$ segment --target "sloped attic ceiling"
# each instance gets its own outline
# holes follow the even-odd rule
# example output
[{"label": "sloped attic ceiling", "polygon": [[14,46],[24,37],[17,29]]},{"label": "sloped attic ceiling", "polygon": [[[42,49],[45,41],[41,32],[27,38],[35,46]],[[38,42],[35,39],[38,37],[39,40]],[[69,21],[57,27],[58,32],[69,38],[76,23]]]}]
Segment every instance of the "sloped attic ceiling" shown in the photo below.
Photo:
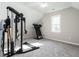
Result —
[{"label": "sloped attic ceiling", "polygon": [[72,5],[72,7],[77,8],[75,9],[79,9],[79,2],[73,2]]},{"label": "sloped attic ceiling", "polygon": [[27,20],[29,24],[30,21],[28,20],[32,20],[33,23],[33,21],[37,22],[39,20],[41,20],[39,19],[43,17],[43,13],[38,11],[38,10],[30,8],[30,7],[23,5],[23,3],[28,4],[24,2],[18,2],[20,3],[16,2],[0,2],[0,20],[5,20],[6,17],[7,19],[7,14],[6,7],[9,6],[13,8],[19,12],[24,14],[24,16]]},{"label": "sloped attic ceiling", "polygon": [[[51,13],[52,12],[61,10],[66,8],[73,7],[79,9],[79,3],[77,2],[30,2],[26,3],[22,3],[26,6],[28,6],[37,10],[43,13]],[[47,7],[44,8],[40,6],[42,5],[40,4],[45,4],[43,3],[47,3]]]},{"label": "sloped attic ceiling", "polygon": [[[59,10],[65,9],[65,8],[74,7],[74,8],[79,9],[79,2],[47,2],[47,4],[48,6],[44,8],[43,8],[40,6],[41,5],[41,3],[46,3],[46,2],[19,2],[19,3],[17,2],[17,3],[14,2],[14,3],[8,3],[8,2],[2,3],[2,2],[0,3],[0,7],[1,8],[0,11],[1,11],[1,16],[0,17],[1,17],[1,19],[3,19],[6,18],[6,6],[11,6],[17,9],[16,10],[20,11],[20,12],[24,13],[25,15],[29,15],[30,16],[32,14],[33,16],[36,16],[32,18],[35,18],[36,17],[39,19],[41,19],[45,15],[45,13],[51,13],[51,12],[59,11]],[[33,15],[33,14],[35,14],[36,11],[38,13],[38,16],[37,16],[37,14],[36,15]],[[41,15],[41,17],[38,18],[38,16],[40,16]],[[32,12],[32,11],[35,11],[35,12]],[[30,13],[32,13],[30,14]],[[3,7],[4,7],[4,8]],[[29,10],[30,9],[30,10]],[[30,12],[31,11],[31,12]],[[5,16],[5,17],[4,17]],[[30,17],[31,18],[31,17]]]}]

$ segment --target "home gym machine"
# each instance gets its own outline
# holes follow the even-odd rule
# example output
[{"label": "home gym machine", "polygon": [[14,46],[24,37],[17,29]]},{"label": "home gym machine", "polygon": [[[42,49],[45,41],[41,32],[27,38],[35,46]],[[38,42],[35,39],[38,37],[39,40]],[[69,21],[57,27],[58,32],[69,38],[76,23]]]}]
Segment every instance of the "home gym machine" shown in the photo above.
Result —
[{"label": "home gym machine", "polygon": [[[13,8],[12,7],[9,7],[9,6],[7,7],[7,19],[4,22],[6,23],[3,26],[4,29],[3,29],[3,33],[2,33],[2,44],[1,44],[1,47],[2,47],[3,56],[7,56],[9,57],[15,55],[15,54],[22,54],[23,53],[29,52],[38,49],[40,47],[35,46],[27,42],[23,42],[23,34],[27,34],[27,31],[26,31],[26,21],[24,15],[22,13],[20,13]],[[27,50],[27,49],[26,50],[23,48],[23,46],[27,46],[31,48]],[[20,45],[19,46],[17,45],[17,42],[19,42],[20,41]],[[20,26],[20,30],[18,29],[18,26]],[[20,38],[19,41],[18,41],[18,38],[20,36]],[[17,46],[20,48],[16,49]],[[7,44],[5,43],[6,40]],[[20,23],[20,25],[17,24]],[[17,33],[20,32],[20,34]],[[5,46],[6,46],[6,49],[5,49]],[[14,25],[15,27],[13,27]],[[22,32],[25,32],[25,33]],[[9,12],[11,12],[9,13]],[[23,25],[25,25],[23,26]],[[11,13],[11,14],[10,13]],[[9,14],[10,14],[10,15]],[[15,17],[15,18],[14,17]],[[14,23],[14,24],[13,24]]]},{"label": "home gym machine", "polygon": [[43,39],[43,38],[40,28],[43,26],[39,24],[33,24],[34,28],[36,32],[36,38],[34,39]]}]

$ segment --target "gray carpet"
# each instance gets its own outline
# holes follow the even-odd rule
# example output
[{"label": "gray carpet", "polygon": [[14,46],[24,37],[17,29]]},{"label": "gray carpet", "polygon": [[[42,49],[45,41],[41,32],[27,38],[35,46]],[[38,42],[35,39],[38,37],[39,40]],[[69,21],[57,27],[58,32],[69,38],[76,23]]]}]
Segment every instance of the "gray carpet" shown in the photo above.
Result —
[{"label": "gray carpet", "polygon": [[[27,41],[30,43],[38,43],[42,44],[39,49],[33,51],[23,54],[18,54],[11,57],[79,57],[79,47],[77,46],[67,44],[55,41],[51,40],[43,39],[41,40],[29,39],[24,40]],[[2,54],[0,50],[0,55],[2,58]]]}]

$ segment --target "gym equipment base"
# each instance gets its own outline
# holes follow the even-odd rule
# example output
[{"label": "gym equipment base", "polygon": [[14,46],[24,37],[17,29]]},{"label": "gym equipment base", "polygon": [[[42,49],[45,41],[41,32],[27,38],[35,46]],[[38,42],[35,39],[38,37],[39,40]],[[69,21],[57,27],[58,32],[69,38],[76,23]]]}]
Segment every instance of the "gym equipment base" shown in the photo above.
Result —
[{"label": "gym equipment base", "polygon": [[44,39],[42,38],[33,38],[39,40]]},{"label": "gym equipment base", "polygon": [[9,57],[10,57],[17,54],[21,54],[33,51],[40,48],[41,47],[37,47],[30,44],[26,42],[24,43],[23,44],[23,49],[19,48],[21,47],[15,48],[15,50],[13,54],[12,55],[10,51],[8,56],[5,56],[8,54],[6,49],[6,53],[5,51],[4,56]]}]

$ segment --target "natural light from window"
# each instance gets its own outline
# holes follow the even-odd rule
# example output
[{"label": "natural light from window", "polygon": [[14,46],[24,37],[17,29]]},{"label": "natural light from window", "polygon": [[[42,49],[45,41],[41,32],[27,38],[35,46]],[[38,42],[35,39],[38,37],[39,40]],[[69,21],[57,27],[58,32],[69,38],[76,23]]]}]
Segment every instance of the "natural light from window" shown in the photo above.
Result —
[{"label": "natural light from window", "polygon": [[51,20],[52,24],[52,32],[61,32],[60,21],[61,15],[56,15],[52,16]]}]

